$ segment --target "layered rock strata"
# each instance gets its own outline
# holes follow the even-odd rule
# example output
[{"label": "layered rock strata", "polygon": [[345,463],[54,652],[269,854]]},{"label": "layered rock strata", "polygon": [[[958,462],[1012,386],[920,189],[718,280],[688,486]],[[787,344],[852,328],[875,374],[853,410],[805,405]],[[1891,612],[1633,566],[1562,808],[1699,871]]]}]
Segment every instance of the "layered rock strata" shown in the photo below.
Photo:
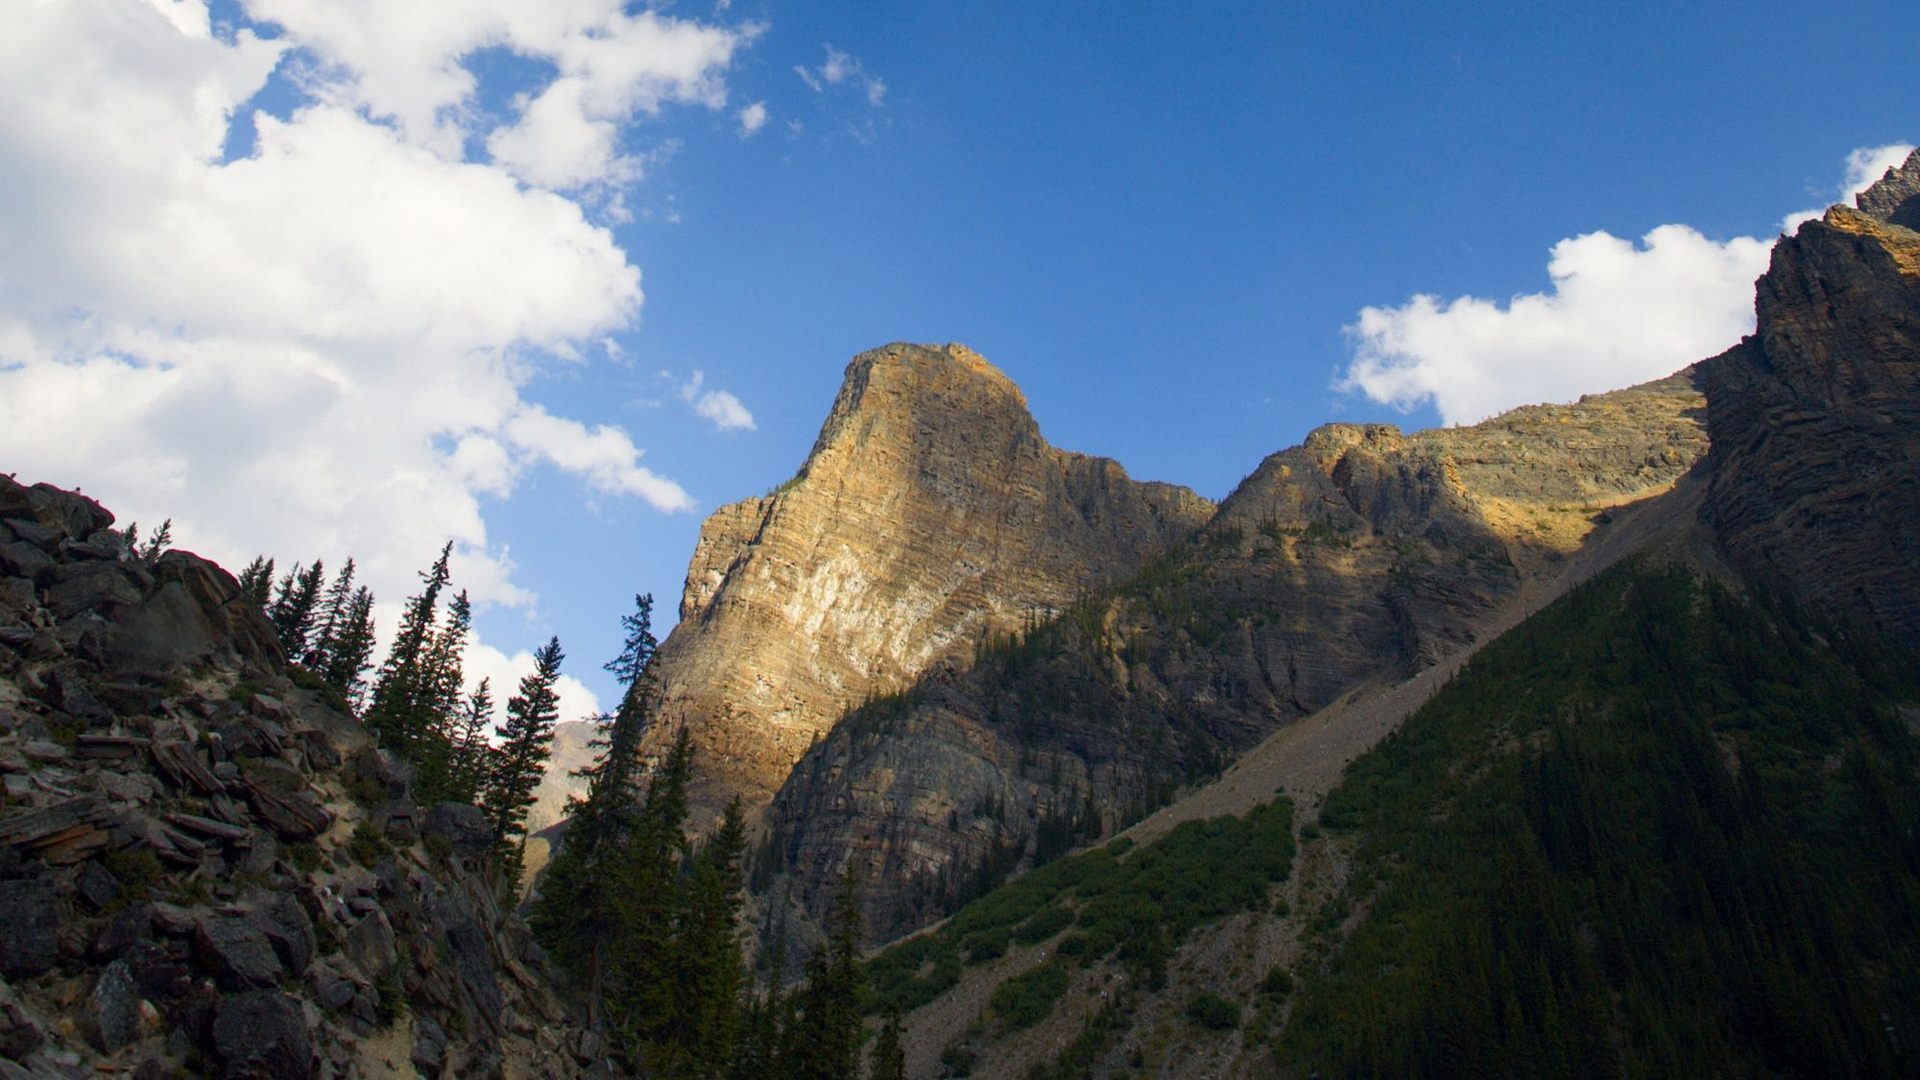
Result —
[{"label": "layered rock strata", "polygon": [[415,807],[406,770],[320,694],[292,683],[270,624],[222,568],[182,551],[138,558],[97,503],[45,485],[29,488],[0,477],[0,1003],[0,1075],[50,1080],[81,1075],[192,1076],[310,1080],[400,1076],[579,1076],[597,1050],[548,990],[544,963],[523,924],[498,902],[484,869],[492,832],[472,806]]},{"label": "layered rock strata", "polygon": [[1329,425],[1263,462],[1222,505],[1203,533],[1120,586],[1083,600],[1054,622],[980,652],[976,664],[933,670],[908,695],[857,710],[799,763],[774,803],[770,869],[786,874],[803,908],[819,910],[843,868],[852,865],[866,883],[870,933],[879,941],[939,916],[1002,873],[1125,824],[1285,723],[1322,707],[1367,679],[1402,679],[1474,638],[1476,620],[1535,576],[1547,574],[1609,519],[1606,509],[1660,495],[1705,453],[1701,397],[1690,371],[1654,383],[1565,406],[1526,407],[1473,427],[1404,434],[1387,425]]},{"label": "layered rock strata", "polygon": [[1758,332],[1708,366],[1713,465],[1708,511],[1729,557],[1755,580],[1790,589],[1803,602],[1827,614],[1865,623],[1909,641],[1920,641],[1920,231],[1920,151],[1848,206],[1837,206],[1778,243],[1756,293]]},{"label": "layered rock strata", "polygon": [[693,804],[709,815],[737,795],[752,812],[764,806],[802,754],[847,711],[870,697],[901,690],[939,661],[965,659],[983,636],[1018,629],[1096,587],[1126,576],[1206,521],[1213,506],[1183,487],[1134,481],[1113,461],[1058,450],[1043,440],[1020,391],[1006,376],[965,347],[895,344],[854,357],[819,438],[797,476],[772,493],[722,508],[705,523],[688,575],[679,624],[659,652],[666,701],[649,750],[656,752],[683,726],[691,730],[698,754]]}]

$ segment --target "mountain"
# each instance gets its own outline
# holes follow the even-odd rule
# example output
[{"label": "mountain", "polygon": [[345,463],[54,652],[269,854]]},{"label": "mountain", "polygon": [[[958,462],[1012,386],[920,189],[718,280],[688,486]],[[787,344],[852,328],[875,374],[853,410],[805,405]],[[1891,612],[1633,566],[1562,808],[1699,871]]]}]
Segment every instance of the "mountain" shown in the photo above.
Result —
[{"label": "mountain", "polygon": [[1920,1067],[1909,1019],[1920,1014],[1920,927],[1920,682],[1912,621],[1920,367],[1912,329],[1920,291],[1919,153],[1858,199],[1782,239],[1757,290],[1757,333],[1695,369],[1710,449],[1672,491],[1614,514],[1532,599],[1509,598],[1486,635],[1403,683],[1384,678],[1274,732],[1220,775],[1107,843],[1057,859],[978,899],[875,959],[880,998],[909,1009],[909,1074],[1032,1078],[1446,1075],[1607,1076],[1912,1076]]},{"label": "mountain", "polygon": [[1197,531],[1141,572],[1075,602],[1065,615],[977,648],[971,664],[932,670],[903,694],[856,709],[797,763],[770,810],[772,869],[792,868],[794,896],[810,911],[821,911],[842,868],[852,865],[866,884],[868,927],[876,942],[923,925],[1012,870],[1131,823],[1187,785],[1207,778],[1265,736],[1370,681],[1405,679],[1481,638],[1489,615],[1559,574],[1571,554],[1607,531],[1622,508],[1668,491],[1705,451],[1702,400],[1689,373],[1568,406],[1527,407],[1473,427],[1404,434],[1389,426],[1328,425],[1264,461]]},{"label": "mountain", "polygon": [[0,952],[0,1076],[44,1080],[110,1074],[314,1080],[325,1077],[581,1075],[598,1048],[551,989],[551,976],[525,925],[499,904],[486,868],[493,832],[474,807],[414,805],[409,770],[302,670],[287,666],[273,628],[225,570],[186,552],[133,553],[106,510],[78,494],[0,477]]},{"label": "mountain", "polygon": [[682,726],[691,730],[699,761],[692,801],[710,817],[735,796],[757,815],[797,761],[846,711],[875,696],[896,692],[936,664],[962,662],[987,634],[1011,632],[1138,568],[1207,519],[1212,504],[1181,487],[1134,481],[1113,461],[1054,449],[1042,438],[1017,386],[964,346],[929,347],[895,344],[854,357],[816,444],[796,475],[773,492],[721,508],[706,521],[690,566],[678,624],[659,651],[666,698],[648,750],[659,754]]}]

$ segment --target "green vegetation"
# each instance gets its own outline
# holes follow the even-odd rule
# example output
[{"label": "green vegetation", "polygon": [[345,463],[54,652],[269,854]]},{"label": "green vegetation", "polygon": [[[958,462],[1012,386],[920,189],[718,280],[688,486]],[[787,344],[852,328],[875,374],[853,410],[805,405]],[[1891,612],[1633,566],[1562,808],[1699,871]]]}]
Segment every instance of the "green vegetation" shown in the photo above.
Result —
[{"label": "green vegetation", "polygon": [[1322,809],[1322,827],[1357,834],[1353,898],[1373,897],[1370,915],[1302,987],[1277,1051],[1282,1075],[1359,1076],[1920,1076],[1920,750],[1894,706],[1916,695],[1914,659],[1830,627],[1817,631],[1778,604],[1738,597],[1681,569],[1632,564],[1603,574],[1497,642],[1391,738],[1356,762]]},{"label": "green vegetation", "polygon": [[966,906],[938,930],[895,945],[870,961],[874,1005],[910,1010],[929,1001],[957,982],[964,966],[1004,954],[1009,938],[1025,943],[1042,941],[1073,927],[1059,942],[1054,961],[1001,986],[994,999],[995,1012],[1020,1027],[1043,1018],[1064,989],[1068,963],[1093,963],[1116,953],[1132,974],[1149,985],[1163,983],[1165,960],[1193,928],[1233,913],[1265,907],[1270,887],[1290,874],[1293,852],[1290,803],[1282,798],[1240,817],[1184,822],[1153,843],[1137,849],[1126,839],[1045,865]]},{"label": "green vegetation", "polygon": [[1239,1025],[1242,1011],[1240,1005],[1212,992],[1200,992],[1189,999],[1185,1009],[1186,1016],[1197,1025],[1209,1031],[1231,1030]]}]

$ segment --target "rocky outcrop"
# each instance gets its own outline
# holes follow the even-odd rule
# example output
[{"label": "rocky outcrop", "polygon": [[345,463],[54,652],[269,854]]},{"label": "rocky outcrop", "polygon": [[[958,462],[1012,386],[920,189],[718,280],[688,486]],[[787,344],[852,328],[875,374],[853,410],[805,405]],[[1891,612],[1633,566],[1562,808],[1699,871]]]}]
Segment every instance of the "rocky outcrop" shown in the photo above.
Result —
[{"label": "rocky outcrop", "polygon": [[856,356],[816,444],[798,474],[775,492],[720,509],[706,522],[689,570],[679,624],[659,652],[667,700],[650,749],[658,751],[682,725],[691,730],[698,754],[693,803],[709,815],[737,794],[752,812],[764,806],[799,757],[847,711],[870,697],[902,689],[939,661],[963,658],[989,633],[1013,631],[1090,589],[1124,577],[1206,521],[1212,505],[1182,487],[1133,481],[1112,461],[1057,450],[1044,442],[1016,385],[968,348],[895,344]]},{"label": "rocky outcrop", "polygon": [[473,843],[472,807],[419,811],[409,801],[407,772],[321,694],[291,681],[271,627],[224,570],[185,552],[136,557],[98,504],[45,485],[29,488],[0,478],[0,1007],[0,1072],[8,1076],[183,1075],[284,1080],[386,1076],[580,1075],[582,1034],[547,988],[543,960],[525,928],[498,900]]},{"label": "rocky outcrop", "polygon": [[1920,641],[1920,231],[1920,156],[1919,152],[1858,198],[1856,207],[1836,206],[1776,245],[1769,270],[1757,287],[1758,332],[1707,366],[1713,477],[1706,510],[1730,559],[1755,580],[1788,590],[1813,609],[1875,627],[1910,641]]},{"label": "rocky outcrop", "polygon": [[878,941],[925,923],[1009,870],[1130,822],[1274,730],[1372,679],[1402,679],[1474,639],[1476,619],[1535,577],[1547,575],[1610,519],[1606,510],[1666,492],[1705,452],[1702,398],[1691,372],[1567,406],[1526,407],[1473,427],[1405,434],[1387,425],[1329,425],[1263,462],[1222,505],[1199,536],[1125,582],[1074,604],[1064,616],[930,672],[908,694],[858,709],[800,761],[774,803],[768,869],[785,873],[801,908],[818,911],[844,867],[852,865],[866,882],[870,933]]}]

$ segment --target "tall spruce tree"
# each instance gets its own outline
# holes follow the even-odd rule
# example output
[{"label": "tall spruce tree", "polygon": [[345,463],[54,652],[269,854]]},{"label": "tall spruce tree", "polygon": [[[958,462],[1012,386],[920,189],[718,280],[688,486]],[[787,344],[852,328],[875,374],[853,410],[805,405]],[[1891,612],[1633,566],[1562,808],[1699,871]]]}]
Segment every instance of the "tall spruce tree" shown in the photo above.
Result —
[{"label": "tall spruce tree", "polygon": [[482,807],[492,824],[504,878],[510,889],[518,886],[523,862],[526,817],[548,758],[559,713],[555,686],[564,656],[556,636],[535,653],[535,670],[522,678],[518,693],[508,700],[506,721],[499,727],[500,745],[482,796]]},{"label": "tall spruce tree", "polygon": [[417,760],[421,746],[432,730],[431,700],[434,684],[426,665],[427,654],[435,638],[438,598],[450,579],[448,564],[452,543],[448,542],[430,569],[422,573],[425,586],[420,594],[409,599],[393,644],[375,682],[365,721],[384,745],[411,760]]},{"label": "tall spruce tree", "polygon": [[741,858],[745,849],[745,824],[737,798],[728,805],[722,824],[692,860],[691,872],[683,878],[683,898],[671,947],[674,985],[681,991],[664,1026],[666,1041],[655,1055],[664,1075],[706,1079],[720,1078],[741,1030],[741,997],[746,985],[739,936],[741,904]]},{"label": "tall spruce tree", "polygon": [[799,995],[800,1015],[788,1034],[785,1067],[792,1080],[838,1080],[856,1076],[864,1033],[860,1004],[867,980],[859,946],[862,928],[858,882],[850,866],[841,877],[828,922],[828,940],[808,959],[806,985]]},{"label": "tall spruce tree", "polygon": [[490,689],[490,679],[483,678],[462,704],[453,751],[453,765],[450,771],[448,799],[477,804],[486,778],[492,772],[494,751],[488,739],[488,732],[493,726],[495,708]]},{"label": "tall spruce tree", "polygon": [[651,595],[636,596],[636,613],[621,618],[627,633],[621,655],[605,667],[624,683],[623,697],[614,715],[600,717],[600,733],[593,743],[602,751],[594,763],[574,774],[587,780],[586,797],[570,801],[566,831],[546,870],[532,914],[532,922],[548,953],[585,984],[591,998],[599,994],[612,938],[618,931],[614,902],[623,874],[620,862],[639,823],[645,791],[638,747],[658,703],[658,683],[651,666],[658,644],[651,631]]},{"label": "tall spruce tree", "polygon": [[465,704],[463,655],[471,624],[471,605],[464,589],[448,605],[447,617],[437,630],[421,662],[421,688],[418,702],[425,734],[414,757],[417,765],[416,796],[423,803],[472,800],[469,794],[463,799],[452,778],[459,766],[456,759],[460,751],[462,716]]},{"label": "tall spruce tree", "polygon": [[[264,611],[271,602],[274,579],[274,560],[262,555],[256,557],[239,575],[238,581],[241,591]],[[134,540],[130,538],[130,546]]]},{"label": "tall spruce tree", "polygon": [[372,615],[373,595],[367,587],[362,586],[355,590],[345,609],[345,614],[326,639],[321,676],[328,684],[338,691],[357,714],[366,707],[367,688],[366,675],[376,643],[376,629]]},{"label": "tall spruce tree", "polygon": [[897,1006],[890,1006],[887,1010],[869,1060],[868,1080],[906,1080],[902,1017]]},{"label": "tall spruce tree", "polygon": [[303,663],[307,656],[307,645],[314,623],[316,611],[325,582],[323,562],[317,559],[310,567],[303,568],[298,565],[283,578],[268,614],[284,651],[290,661]]}]

